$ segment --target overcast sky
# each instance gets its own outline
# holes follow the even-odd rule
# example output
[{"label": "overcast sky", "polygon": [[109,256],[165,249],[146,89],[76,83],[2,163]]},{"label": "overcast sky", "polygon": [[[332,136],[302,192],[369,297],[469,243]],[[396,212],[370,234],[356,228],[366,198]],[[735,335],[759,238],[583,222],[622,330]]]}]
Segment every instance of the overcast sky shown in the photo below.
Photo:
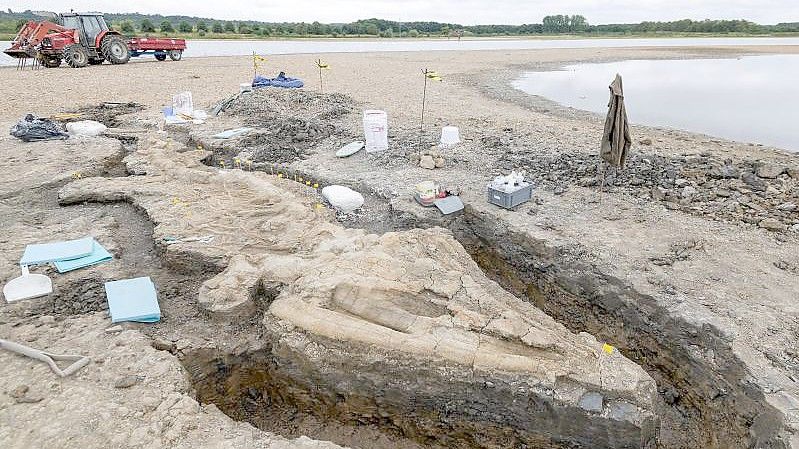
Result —
[{"label": "overcast sky", "polygon": [[742,18],[764,24],[783,22],[799,22],[799,0],[516,0],[405,0],[401,1],[379,0],[304,0],[278,1],[236,0],[196,0],[191,2],[170,0],[84,0],[0,1],[0,7],[16,11],[29,9],[65,12],[72,8],[78,11],[127,12],[154,13],[169,15],[179,14],[223,19],[279,22],[292,21],[348,22],[372,17],[402,21],[425,20],[466,24],[507,24],[538,23],[547,14],[583,14],[592,24],[636,22],[647,20],[706,19],[733,19]]}]

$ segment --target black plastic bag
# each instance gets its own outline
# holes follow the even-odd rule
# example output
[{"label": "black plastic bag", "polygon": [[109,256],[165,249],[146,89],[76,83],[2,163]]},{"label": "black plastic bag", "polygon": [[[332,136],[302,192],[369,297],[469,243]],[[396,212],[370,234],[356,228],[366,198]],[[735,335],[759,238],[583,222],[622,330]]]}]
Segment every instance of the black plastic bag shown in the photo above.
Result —
[{"label": "black plastic bag", "polygon": [[29,114],[11,128],[10,134],[26,142],[34,141],[49,140],[66,139],[68,135],[58,124],[48,119],[37,117],[31,114]]}]

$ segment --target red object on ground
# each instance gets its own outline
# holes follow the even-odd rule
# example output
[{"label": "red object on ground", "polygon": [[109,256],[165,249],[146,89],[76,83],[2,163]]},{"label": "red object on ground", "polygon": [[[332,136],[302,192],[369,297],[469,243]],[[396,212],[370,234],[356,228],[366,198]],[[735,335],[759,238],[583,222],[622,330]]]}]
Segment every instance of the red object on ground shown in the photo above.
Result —
[{"label": "red object on ground", "polygon": [[131,52],[157,51],[184,50],[187,48],[185,39],[163,38],[135,37],[128,40],[128,47]]}]

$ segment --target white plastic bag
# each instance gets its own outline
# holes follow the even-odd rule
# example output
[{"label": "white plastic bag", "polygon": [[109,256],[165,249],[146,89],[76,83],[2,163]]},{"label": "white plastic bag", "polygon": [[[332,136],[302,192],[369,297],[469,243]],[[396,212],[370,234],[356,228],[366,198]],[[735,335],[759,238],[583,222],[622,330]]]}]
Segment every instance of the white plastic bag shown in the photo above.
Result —
[{"label": "white plastic bag", "polygon": [[107,128],[105,125],[99,122],[90,120],[80,121],[68,123],[66,125],[67,132],[73,136],[80,136],[93,137],[101,135]]}]

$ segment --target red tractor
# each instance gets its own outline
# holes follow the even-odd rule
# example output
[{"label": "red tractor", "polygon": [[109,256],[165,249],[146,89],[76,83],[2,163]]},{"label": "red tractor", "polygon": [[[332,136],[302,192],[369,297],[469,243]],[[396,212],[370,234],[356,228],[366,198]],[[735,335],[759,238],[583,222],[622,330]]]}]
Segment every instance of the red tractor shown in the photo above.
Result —
[{"label": "red tractor", "polygon": [[63,60],[73,68],[77,68],[99,64],[108,61],[113,64],[126,64],[131,57],[152,52],[159,61],[165,60],[168,54],[172,60],[180,60],[186,45],[184,39],[154,38],[136,38],[128,40],[117,31],[109,29],[101,13],[67,13],[59,15],[52,13],[39,13],[56,21],[30,21],[22,27],[9,48],[4,53],[16,58],[34,58],[47,68],[54,68],[60,66]]}]

